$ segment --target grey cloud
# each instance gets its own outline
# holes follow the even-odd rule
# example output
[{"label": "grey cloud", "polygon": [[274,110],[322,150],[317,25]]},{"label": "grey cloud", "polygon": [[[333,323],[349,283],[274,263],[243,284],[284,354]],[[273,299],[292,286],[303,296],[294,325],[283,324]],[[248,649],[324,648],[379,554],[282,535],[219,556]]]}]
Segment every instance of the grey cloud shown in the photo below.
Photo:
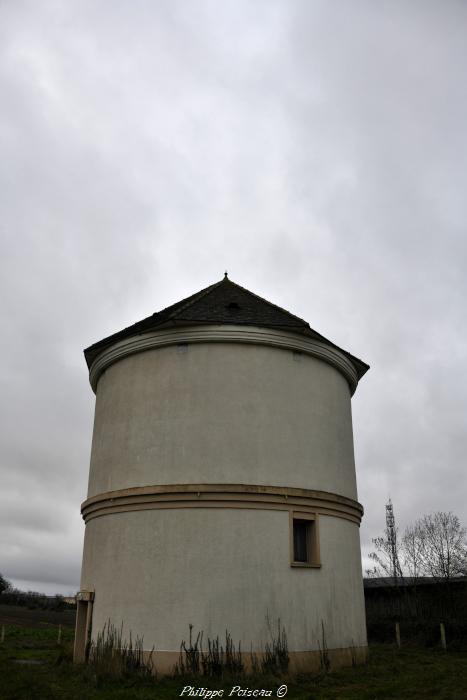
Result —
[{"label": "grey cloud", "polygon": [[[0,561],[2,574],[50,588],[78,584],[82,539],[79,504],[85,497],[94,402],[81,352],[85,346],[217,280],[226,267],[233,279],[308,320],[311,326],[372,364],[353,400],[359,491],[366,513],[361,532],[365,554],[384,524],[384,503],[391,494],[401,527],[426,511],[453,510],[467,523],[464,476],[466,392],[461,379],[467,352],[465,322],[467,107],[465,25],[467,11],[463,3],[422,3],[236,2],[79,2],[44,2],[3,3],[0,9],[0,149],[2,272],[0,284],[4,338],[0,376],[2,408],[2,485],[0,518],[10,546]],[[31,495],[29,508],[18,494]]]}]

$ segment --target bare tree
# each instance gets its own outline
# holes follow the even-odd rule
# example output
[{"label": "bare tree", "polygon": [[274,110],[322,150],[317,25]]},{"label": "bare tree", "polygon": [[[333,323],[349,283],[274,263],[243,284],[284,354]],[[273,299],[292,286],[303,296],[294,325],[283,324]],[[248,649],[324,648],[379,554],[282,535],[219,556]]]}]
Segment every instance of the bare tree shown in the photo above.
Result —
[{"label": "bare tree", "polygon": [[414,529],[416,533],[416,544],[419,553],[420,569],[424,574],[449,583],[453,577],[467,574],[467,533],[466,528],[462,527],[458,518],[451,512],[437,512],[433,514],[426,515],[417,522]]},{"label": "bare tree", "polygon": [[422,533],[418,524],[407,527],[402,538],[401,548],[402,558],[405,570],[415,584],[420,576],[423,575],[423,567],[422,550],[424,543],[424,538]]},{"label": "bare tree", "polygon": [[397,587],[403,575],[401,561],[407,574],[411,577],[414,585],[421,576],[426,576],[449,583],[452,579],[461,575],[467,575],[467,529],[460,524],[459,518],[452,513],[438,512],[424,516],[412,526],[407,527],[400,542],[390,500],[386,507],[386,523],[385,536],[372,539],[375,550],[369,556],[375,563],[374,570],[366,570],[367,576],[384,576],[390,578]]}]

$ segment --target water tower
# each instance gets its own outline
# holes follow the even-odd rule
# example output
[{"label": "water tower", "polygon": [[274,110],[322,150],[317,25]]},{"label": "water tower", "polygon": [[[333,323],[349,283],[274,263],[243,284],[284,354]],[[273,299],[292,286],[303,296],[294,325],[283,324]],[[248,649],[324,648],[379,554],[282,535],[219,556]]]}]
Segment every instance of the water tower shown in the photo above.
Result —
[{"label": "water tower", "polygon": [[316,668],[323,631],[333,666],[365,660],[367,647],[359,535],[362,507],[357,500],[350,399],[368,366],[312,329],[308,323],[225,278],[221,281],[87,348],[85,355],[96,400],[88,496],[81,509],[86,525],[81,584],[78,606],[75,660],[84,660],[88,643],[109,619],[128,634],[143,636],[146,650],[156,649],[155,660],[159,672],[171,672],[189,624],[213,638],[228,631],[244,650],[262,651],[271,634],[267,624],[280,618],[287,634],[292,669]]}]

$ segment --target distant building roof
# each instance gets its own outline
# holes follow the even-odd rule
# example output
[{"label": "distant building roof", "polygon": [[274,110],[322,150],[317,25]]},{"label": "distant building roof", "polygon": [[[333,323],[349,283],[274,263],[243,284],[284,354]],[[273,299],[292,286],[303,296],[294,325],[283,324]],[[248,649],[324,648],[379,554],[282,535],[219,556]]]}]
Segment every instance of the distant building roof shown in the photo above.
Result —
[{"label": "distant building roof", "polygon": [[[434,577],[421,576],[416,578],[410,577],[401,577],[396,580],[392,577],[374,577],[364,578],[364,589],[371,589],[382,588],[386,589],[390,588],[392,589],[396,587],[396,585],[401,587],[435,585],[443,582],[443,579]],[[467,577],[463,576],[450,578],[450,583],[467,584]]]},{"label": "distant building roof", "polygon": [[339,347],[312,329],[307,322],[233,282],[226,275],[222,280],[132,325],[88,347],[84,352],[88,367],[90,367],[95,359],[104,349],[125,338],[161,328],[197,324],[224,324],[247,325],[287,330],[316,339],[331,347],[339,349],[353,364],[359,380],[369,368],[366,363]]}]

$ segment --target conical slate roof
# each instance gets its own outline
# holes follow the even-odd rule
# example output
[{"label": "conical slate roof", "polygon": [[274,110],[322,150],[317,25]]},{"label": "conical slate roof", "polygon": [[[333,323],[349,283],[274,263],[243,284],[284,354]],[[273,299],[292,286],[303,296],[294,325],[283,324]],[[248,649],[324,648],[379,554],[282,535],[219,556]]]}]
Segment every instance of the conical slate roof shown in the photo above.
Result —
[{"label": "conical slate roof", "polygon": [[341,350],[353,365],[359,380],[369,368],[367,364],[337,346],[312,329],[307,322],[233,282],[226,275],[222,280],[132,325],[90,346],[84,352],[86,361],[89,368],[102,350],[125,338],[164,327],[200,324],[212,324],[221,325],[225,324],[246,325],[282,329],[287,330],[319,340],[329,346]]}]

